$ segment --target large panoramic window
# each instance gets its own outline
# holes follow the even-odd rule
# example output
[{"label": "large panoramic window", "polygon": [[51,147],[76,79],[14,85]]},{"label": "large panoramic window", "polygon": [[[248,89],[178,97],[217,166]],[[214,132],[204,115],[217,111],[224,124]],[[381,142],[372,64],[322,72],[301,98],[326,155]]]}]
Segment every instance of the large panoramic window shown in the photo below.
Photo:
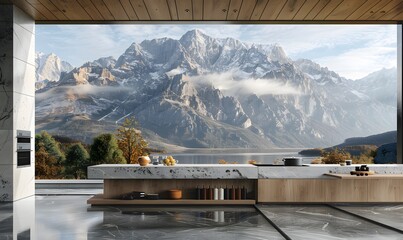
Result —
[{"label": "large panoramic window", "polygon": [[46,132],[62,143],[61,152],[67,149],[71,144],[79,141],[89,152],[95,137],[105,133],[119,134],[118,128],[130,124],[136,127],[136,132],[151,153],[173,155],[184,163],[215,163],[219,161],[244,163],[250,160],[270,163],[284,156],[297,155],[300,150],[315,148],[321,150],[335,146],[357,146],[346,150],[353,154],[366,152],[368,157],[374,157],[378,148],[396,142],[397,114],[396,102],[397,64],[397,29],[394,25],[193,25],[144,24],[140,25],[36,25],[36,128],[37,134]]}]

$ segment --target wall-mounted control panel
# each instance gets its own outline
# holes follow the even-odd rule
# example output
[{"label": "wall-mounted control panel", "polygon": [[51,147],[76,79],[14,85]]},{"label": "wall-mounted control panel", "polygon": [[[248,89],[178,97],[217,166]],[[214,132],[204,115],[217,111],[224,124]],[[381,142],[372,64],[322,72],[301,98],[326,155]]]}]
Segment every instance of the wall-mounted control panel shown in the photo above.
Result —
[{"label": "wall-mounted control panel", "polygon": [[29,131],[17,130],[17,135],[16,139],[17,143],[17,166],[30,166],[31,164],[31,153],[32,149],[31,148],[31,141],[32,139],[31,135],[31,131]]}]

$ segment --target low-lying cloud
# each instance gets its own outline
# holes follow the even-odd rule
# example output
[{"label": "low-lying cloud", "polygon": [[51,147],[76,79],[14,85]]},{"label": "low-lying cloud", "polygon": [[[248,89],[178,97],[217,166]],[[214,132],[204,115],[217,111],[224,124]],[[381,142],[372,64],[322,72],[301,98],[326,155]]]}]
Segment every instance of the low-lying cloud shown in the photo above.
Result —
[{"label": "low-lying cloud", "polygon": [[200,76],[191,77],[191,81],[196,84],[201,85],[211,85],[216,88],[222,91],[226,95],[232,96],[236,96],[248,94],[256,94],[257,96],[268,95],[299,95],[303,93],[296,88],[296,87],[289,84],[289,83],[274,79],[250,78],[239,79],[233,72],[228,72],[220,74],[208,74]]}]

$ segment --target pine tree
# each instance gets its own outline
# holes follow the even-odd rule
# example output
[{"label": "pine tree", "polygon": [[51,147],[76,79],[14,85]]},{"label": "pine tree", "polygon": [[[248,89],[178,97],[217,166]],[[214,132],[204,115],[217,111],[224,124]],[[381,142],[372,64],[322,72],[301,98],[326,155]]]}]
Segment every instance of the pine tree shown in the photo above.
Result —
[{"label": "pine tree", "polygon": [[117,137],[119,147],[122,151],[125,158],[128,164],[133,164],[138,163],[138,156],[148,155],[147,148],[148,144],[143,138],[140,131],[138,129],[138,123],[133,116],[130,118],[126,118],[122,125],[117,129],[116,137]]},{"label": "pine tree", "polygon": [[90,153],[90,165],[105,164],[121,164],[126,163],[126,161],[122,154],[122,151],[118,147],[117,141],[113,134],[101,134],[95,138],[91,146]]},{"label": "pine tree", "polygon": [[77,179],[84,178],[88,177],[87,176],[87,168],[89,164],[89,155],[87,151],[83,146],[81,143],[75,143],[68,148],[66,152],[65,171],[66,176],[71,176]]}]

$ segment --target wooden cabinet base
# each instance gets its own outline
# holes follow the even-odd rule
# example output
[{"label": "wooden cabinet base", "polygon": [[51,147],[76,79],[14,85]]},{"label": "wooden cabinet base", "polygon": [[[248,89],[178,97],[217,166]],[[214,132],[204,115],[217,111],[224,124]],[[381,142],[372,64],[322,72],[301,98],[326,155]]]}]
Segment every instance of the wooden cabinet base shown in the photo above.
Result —
[{"label": "wooden cabinet base", "polygon": [[96,205],[253,205],[256,203],[255,200],[249,200],[251,199],[245,200],[198,200],[190,199],[170,200],[166,199],[154,200],[131,200],[109,199],[104,199],[102,193],[93,197],[87,200],[87,204]]},{"label": "wooden cabinet base", "polygon": [[354,179],[259,179],[257,188],[258,190],[257,202],[262,203],[268,202],[277,203],[320,203],[363,202],[361,203],[403,202],[403,179],[378,178],[374,179],[362,177]]}]

